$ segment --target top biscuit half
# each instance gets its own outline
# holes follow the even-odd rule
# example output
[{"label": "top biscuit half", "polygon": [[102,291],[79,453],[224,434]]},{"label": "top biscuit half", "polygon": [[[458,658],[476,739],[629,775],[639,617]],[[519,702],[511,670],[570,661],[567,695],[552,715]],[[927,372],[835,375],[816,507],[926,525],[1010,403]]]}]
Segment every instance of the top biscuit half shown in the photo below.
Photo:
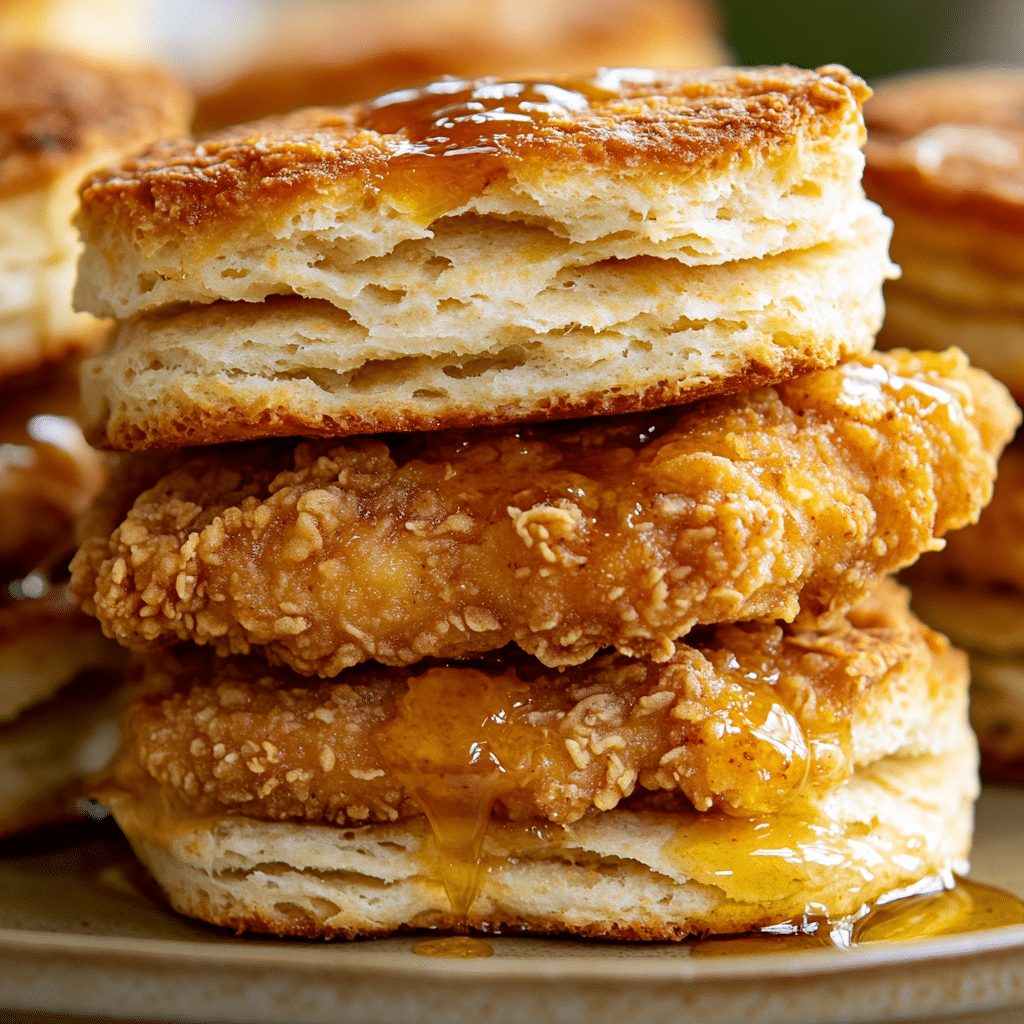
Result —
[{"label": "top biscuit half", "polygon": [[123,321],[102,353],[84,368],[86,415],[92,440],[114,447],[150,448],[292,434],[323,436],[537,419],[647,408],[782,379],[869,349],[881,318],[880,284],[888,272],[888,223],[861,192],[862,102],[870,91],[844,68],[808,72],[790,68],[669,72],[624,69],[561,83],[444,80],[341,109],[310,109],[199,139],[165,143],[85,182],[78,221],[85,243],[76,292],[77,307]]},{"label": "top biscuit half", "polygon": [[103,327],[94,318],[73,313],[71,293],[80,245],[70,219],[77,205],[77,187],[88,172],[125,157],[167,135],[176,135],[186,130],[192,101],[179,85],[155,69],[109,64],[44,49],[0,49],[0,381],[94,346]]}]

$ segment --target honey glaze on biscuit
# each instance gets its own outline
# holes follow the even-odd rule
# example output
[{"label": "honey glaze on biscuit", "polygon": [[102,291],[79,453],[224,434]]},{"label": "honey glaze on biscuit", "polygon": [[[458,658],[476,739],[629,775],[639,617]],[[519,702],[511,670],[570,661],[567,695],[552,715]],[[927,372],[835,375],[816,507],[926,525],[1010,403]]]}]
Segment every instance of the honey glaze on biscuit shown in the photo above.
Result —
[{"label": "honey glaze on biscuit", "polygon": [[[399,705],[397,716],[380,731],[378,744],[391,769],[428,818],[437,848],[434,868],[446,892],[459,932],[468,932],[468,913],[480,890],[483,868],[482,845],[494,802],[503,788],[508,789],[507,769],[495,748],[520,761],[528,759],[537,733],[523,723],[517,728],[515,712],[527,703],[525,686],[509,687],[504,678],[494,678],[475,671],[436,669],[417,679]],[[459,935],[421,942],[413,949],[418,955],[463,958],[492,956],[493,948],[482,940]]]},{"label": "honey glaze on biscuit", "polygon": [[[485,867],[484,838],[495,802],[501,795],[521,788],[531,772],[539,772],[562,752],[558,731],[541,725],[530,695],[530,686],[512,676],[491,676],[474,670],[438,668],[412,680],[393,718],[377,733],[377,743],[385,762],[429,820],[436,846],[433,869],[444,888],[459,932],[468,932],[468,915],[481,887]],[[810,762],[808,743],[794,717],[761,690],[771,694],[771,682],[756,677],[758,672],[745,672],[750,701],[733,707],[719,725],[721,734],[738,733],[754,737],[798,767],[795,789],[782,788],[774,797],[785,804],[804,784]],[[478,940],[457,936],[423,942],[413,949],[419,955],[467,958],[491,955],[490,947]],[[636,779],[636,772],[621,788],[620,796],[628,796]],[[737,821],[740,833],[750,828],[747,820],[723,818]],[[741,666],[732,658],[734,671]]]},{"label": "honey glaze on biscuit", "polygon": [[[529,685],[469,670],[434,669],[416,680],[377,740],[391,768],[429,819],[437,849],[433,867],[447,894],[457,931],[464,932],[486,868],[485,833],[497,797],[516,784],[534,749],[557,742],[552,733],[528,725]],[[868,881],[881,862],[894,861],[912,871],[921,838],[896,840],[882,828],[867,836],[854,835],[799,796],[790,807],[756,819],[713,813],[681,812],[681,823],[671,844],[687,875],[711,885],[725,874],[741,894],[772,899],[803,883],[801,873],[844,871]],[[1024,903],[996,889],[961,880],[956,887],[878,903],[857,921],[850,935],[849,921],[831,922],[823,907],[818,915],[811,906],[802,919],[769,926],[759,934],[707,940],[692,948],[695,956],[717,956],[853,945],[892,939],[934,937],[1024,922]],[[490,956],[493,950],[487,943],[461,935],[420,942],[413,950],[417,955],[462,958]],[[557,832],[549,828],[539,839],[557,843]],[[730,867],[723,868],[723,850]]]},{"label": "honey glaze on biscuit", "polygon": [[534,140],[542,128],[553,124],[570,130],[575,117],[589,109],[591,97],[613,95],[610,91],[579,83],[465,81],[458,79],[443,79],[418,89],[409,89],[387,94],[368,104],[359,127],[402,139],[379,185],[381,191],[404,207],[425,224],[463,204],[505,173],[504,166],[497,158]]}]

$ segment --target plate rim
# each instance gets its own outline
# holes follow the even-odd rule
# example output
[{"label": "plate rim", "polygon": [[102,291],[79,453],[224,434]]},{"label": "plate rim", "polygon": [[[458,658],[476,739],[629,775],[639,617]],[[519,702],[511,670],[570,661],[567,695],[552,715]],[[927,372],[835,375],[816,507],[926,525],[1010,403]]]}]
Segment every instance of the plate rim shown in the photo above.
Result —
[{"label": "plate rim", "polygon": [[[525,957],[503,956],[472,960],[415,956],[410,948],[424,936],[395,937],[358,944],[327,943],[293,946],[283,942],[259,946],[218,940],[199,942],[186,939],[161,939],[87,935],[0,927],[0,952],[28,954],[58,953],[86,958],[100,957],[201,963],[206,966],[245,967],[269,966],[308,971],[330,970],[339,976],[370,971],[387,976],[426,979],[443,976],[448,981],[492,982],[534,978],[551,980],[588,978],[621,983],[693,982],[703,980],[749,980],[765,976],[798,978],[839,971],[845,973],[890,967],[896,962],[906,965],[1018,952],[1024,966],[1024,925],[1009,925],[964,934],[873,943],[851,950],[829,949],[731,955],[705,958],[685,954],[676,959],[637,956],[633,961],[618,943],[615,956],[559,955],[555,952]],[[515,942],[518,936],[505,936],[488,939]],[[365,954],[341,952],[366,949]]]}]

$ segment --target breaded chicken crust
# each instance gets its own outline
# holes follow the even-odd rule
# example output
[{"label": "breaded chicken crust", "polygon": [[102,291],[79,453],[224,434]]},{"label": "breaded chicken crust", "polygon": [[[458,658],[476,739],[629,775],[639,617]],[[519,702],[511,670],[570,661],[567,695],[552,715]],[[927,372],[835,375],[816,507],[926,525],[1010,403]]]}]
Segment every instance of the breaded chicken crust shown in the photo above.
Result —
[{"label": "breaded chicken crust", "polygon": [[563,672],[541,668],[533,659],[394,668],[366,664],[335,680],[314,682],[253,658],[222,659],[193,647],[149,657],[144,685],[148,692],[126,714],[127,779],[141,770],[193,813],[216,814],[235,809],[248,817],[353,823],[419,816],[425,803],[451,798],[452,786],[471,791],[465,776],[473,776],[482,803],[494,798],[498,817],[574,822],[591,809],[610,810],[637,788],[681,793],[699,810],[720,809],[739,816],[774,813],[800,793],[824,792],[845,782],[855,767],[894,754],[940,753],[957,742],[965,712],[966,658],[907,611],[907,591],[886,581],[879,592],[832,628],[802,630],[770,624],[721,625],[696,634],[663,665],[610,654]]},{"label": "breaded chicken crust", "polygon": [[842,612],[867,595],[882,576],[909,564],[946,532],[972,521],[990,496],[996,459],[1020,417],[1005,388],[952,351],[876,354],[778,385],[656,413],[484,432],[301,443],[281,454],[265,448],[215,449],[171,473],[142,495],[114,534],[87,541],[73,561],[73,591],[112,637],[139,650],[186,640],[213,645],[222,656],[261,648],[271,661],[326,678],[369,658],[391,665],[411,664],[425,657],[463,657],[515,643],[549,666],[581,663],[608,645],[630,656],[671,659],[675,641],[695,625]]}]

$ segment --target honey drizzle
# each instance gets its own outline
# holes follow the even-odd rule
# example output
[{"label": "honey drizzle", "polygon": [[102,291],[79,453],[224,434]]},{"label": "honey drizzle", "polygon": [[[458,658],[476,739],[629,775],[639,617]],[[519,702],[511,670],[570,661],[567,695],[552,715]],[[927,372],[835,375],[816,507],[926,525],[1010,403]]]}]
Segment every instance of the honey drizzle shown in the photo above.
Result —
[{"label": "honey drizzle", "polygon": [[[436,849],[433,868],[447,896],[457,934],[424,941],[412,948],[417,955],[461,958],[493,956],[491,944],[468,936],[470,911],[480,891],[485,871],[483,845],[495,800],[516,787],[529,760],[546,737],[527,727],[521,715],[531,708],[528,685],[472,670],[439,668],[413,679],[394,716],[377,738],[382,757],[429,822]],[[834,922],[810,909],[800,918],[770,926],[758,933],[710,937],[689,947],[694,956],[744,955],[810,949],[854,947],[878,941],[934,937],[1024,923],[1024,902],[1006,892],[979,883],[947,875],[889,894],[864,913]],[[784,810],[764,817],[744,819],[723,814],[684,812],[672,848],[679,861],[697,861],[716,878],[700,879],[700,869],[686,872],[697,880],[715,882],[724,873],[743,886],[772,890],[783,876],[791,878],[793,865],[850,863],[857,868],[857,856],[831,822],[816,819],[813,809],[799,800]],[[714,870],[726,851],[733,868]],[[864,851],[869,860],[880,851]]]},{"label": "honey drizzle", "polygon": [[[469,937],[469,913],[479,893],[484,873],[483,843],[495,800],[508,784],[505,766],[486,736],[498,725],[511,729],[516,704],[515,688],[484,673],[435,669],[414,681],[400,704],[395,718],[382,730],[378,748],[410,798],[420,806],[430,825],[437,851],[433,867],[447,895],[457,935],[419,942],[412,951],[419,955],[467,958],[491,957],[494,949],[485,941]],[[458,717],[452,714],[454,706],[460,709]]]},{"label": "honey drizzle", "polygon": [[498,82],[444,79],[417,89],[408,89],[388,94],[368,104],[360,126],[400,141],[376,187],[408,209],[409,213],[425,224],[462,205],[506,172],[502,161],[550,124],[569,124],[590,105],[590,96],[608,96],[610,91],[578,83],[559,85],[542,82]]},{"label": "honey drizzle", "polygon": [[850,926],[848,922],[831,922],[825,917],[805,917],[801,922],[789,922],[759,932],[728,936],[712,936],[695,942],[691,947],[691,956],[710,957],[763,954],[812,949],[847,949],[882,941],[932,938],[962,934],[1024,923],[1024,901],[1006,891],[966,878],[957,878],[954,886],[937,891],[890,900],[880,900]]},{"label": "honey drizzle", "polygon": [[1024,924],[1024,901],[1005,891],[967,878],[957,878],[955,886],[933,894],[913,896],[887,903],[878,904],[855,924],[851,941],[853,945],[882,941],[954,935],[1012,925]]}]

